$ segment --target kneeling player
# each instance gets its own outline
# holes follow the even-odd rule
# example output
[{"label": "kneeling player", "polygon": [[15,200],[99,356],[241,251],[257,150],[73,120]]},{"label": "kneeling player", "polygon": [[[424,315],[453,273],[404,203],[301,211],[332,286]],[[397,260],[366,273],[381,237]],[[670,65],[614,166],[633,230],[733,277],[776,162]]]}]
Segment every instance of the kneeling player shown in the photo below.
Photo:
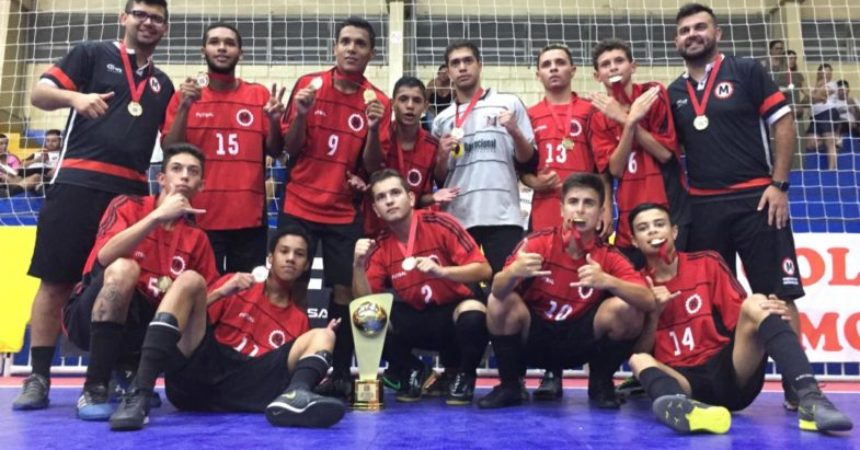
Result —
[{"label": "kneeling player", "polygon": [[680,432],[703,431],[721,433],[728,431],[731,421],[729,410],[740,410],[752,403],[762,389],[767,356],[771,356],[800,398],[799,425],[802,430],[843,431],[852,429],[852,421],[840,412],[821,392],[797,337],[789,325],[789,311],[784,302],[771,295],[756,294],[748,296],[716,252],[683,253],[674,251],[674,239],[678,233],[665,206],[644,203],[633,209],[629,216],[634,242],[647,258],[646,272],[659,306],[651,315],[643,338],[653,345],[653,356],[639,352],[630,358],[630,366],[654,401],[652,408],[660,421]]},{"label": "kneeling player", "polygon": [[113,409],[108,400],[108,384],[112,371],[119,360],[134,357],[140,352],[146,328],[163,296],[174,289],[176,282],[192,279],[214,280],[217,276],[212,250],[205,233],[185,216],[205,212],[191,208],[190,200],[203,186],[204,159],[200,150],[189,144],[179,144],[165,148],[163,168],[157,177],[161,190],[158,197],[119,196],[112,201],[103,215],[94,246],[86,263],[83,280],[64,309],[64,323],[69,339],[77,346],[91,352],[83,391],[77,403],[77,415],[84,420],[108,420]]},{"label": "kneeling player", "polygon": [[298,228],[280,228],[271,239],[268,254],[271,270],[265,282],[255,283],[252,275],[245,273],[229,274],[219,279],[207,296],[205,282],[199,277],[178,282],[162,302],[147,330],[139,370],[119,409],[109,418],[113,430],[140,430],[148,419],[148,398],[153,390],[157,376],[164,370],[167,396],[177,408],[185,410],[212,411],[264,411],[271,424],[281,426],[328,427],[339,421],[346,410],[339,400],[320,396],[310,391],[325,375],[330,365],[330,353],[334,345],[334,321],[326,328],[309,330],[307,315],[293,302],[291,291],[293,284],[309,267],[307,236]]},{"label": "kneeling player", "polygon": [[494,277],[488,308],[488,324],[502,382],[478,402],[481,408],[496,408],[520,404],[526,396],[522,383],[527,363],[543,367],[569,367],[589,362],[589,398],[600,408],[617,408],[619,403],[615,396],[612,375],[628,356],[642,329],[645,313],[654,309],[654,299],[642,278],[622,254],[599,239],[597,228],[601,218],[605,194],[603,181],[595,174],[576,173],[568,177],[563,184],[561,210],[564,225],[534,232],[524,239],[507,261],[505,269]]},{"label": "kneeling player", "polygon": [[459,354],[459,370],[449,383],[446,403],[450,405],[465,405],[471,403],[475,387],[476,371],[487,345],[486,308],[481,302],[472,299],[473,293],[466,284],[488,280],[491,276],[491,268],[477,244],[453,217],[445,213],[414,209],[416,197],[399,173],[389,168],[372,174],[370,188],[375,212],[387,226],[376,241],[361,239],[356,245],[353,268],[353,288],[355,295],[361,296],[383,291],[390,285],[397,295],[392,314],[392,326],[386,339],[386,356],[392,366],[410,370],[405,384],[397,395],[398,401],[413,401],[420,398],[422,386],[430,374],[430,369],[410,352],[416,348]]}]

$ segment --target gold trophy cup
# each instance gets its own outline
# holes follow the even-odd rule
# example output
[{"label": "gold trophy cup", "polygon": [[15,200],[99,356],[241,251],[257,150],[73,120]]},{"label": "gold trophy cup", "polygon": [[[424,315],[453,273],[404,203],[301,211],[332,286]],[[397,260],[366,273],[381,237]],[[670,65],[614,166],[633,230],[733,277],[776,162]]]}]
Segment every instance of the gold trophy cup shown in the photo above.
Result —
[{"label": "gold trophy cup", "polygon": [[355,383],[355,393],[352,408],[359,410],[380,410],[383,406],[383,385],[378,375],[393,299],[393,295],[385,293],[365,296],[355,299],[350,303],[349,308],[359,375]]}]

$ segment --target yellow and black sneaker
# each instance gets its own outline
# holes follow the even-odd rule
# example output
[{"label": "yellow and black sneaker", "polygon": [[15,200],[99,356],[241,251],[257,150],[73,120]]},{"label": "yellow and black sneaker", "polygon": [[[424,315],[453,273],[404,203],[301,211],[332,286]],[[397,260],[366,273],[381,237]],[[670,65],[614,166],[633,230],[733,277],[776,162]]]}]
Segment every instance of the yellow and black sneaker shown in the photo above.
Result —
[{"label": "yellow and black sneaker", "polygon": [[717,434],[725,434],[731,427],[731,413],[724,407],[710,405],[693,400],[684,395],[677,395],[665,395],[658,398],[652,403],[652,410],[659,420],[666,425],[678,432],[687,433],[707,432]]},{"label": "yellow and black sneaker", "polygon": [[853,423],[851,419],[841,412],[820,392],[815,392],[803,396],[800,400],[798,410],[799,427],[801,430],[825,432],[846,431],[853,429]]}]

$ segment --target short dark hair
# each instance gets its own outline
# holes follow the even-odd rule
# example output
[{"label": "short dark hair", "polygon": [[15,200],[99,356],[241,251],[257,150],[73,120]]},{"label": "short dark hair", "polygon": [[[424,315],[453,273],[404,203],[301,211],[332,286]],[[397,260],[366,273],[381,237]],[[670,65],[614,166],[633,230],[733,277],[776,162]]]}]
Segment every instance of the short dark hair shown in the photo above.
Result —
[{"label": "short dark hair", "polygon": [[562,43],[553,43],[545,46],[540,50],[536,59],[536,63],[539,67],[542,55],[547,52],[553,50],[562,50],[567,56],[572,66],[573,62],[572,54],[568,46]]},{"label": "short dark hair", "polygon": [[482,60],[480,51],[476,44],[470,41],[457,41],[450,44],[446,47],[445,54],[445,65],[447,66],[449,62],[449,58],[451,53],[455,50],[463,48],[468,48],[473,54],[477,62],[481,62]]},{"label": "short dark hair", "polygon": [[197,147],[192,144],[179,142],[181,143],[173,144],[163,149],[163,157],[161,169],[161,173],[166,173],[166,169],[171,159],[177,155],[182,154],[188,154],[196,158],[200,162],[201,168],[201,174],[205,172],[205,157],[202,151]]},{"label": "short dark hair", "polygon": [[774,47],[779,44],[785,44],[784,40],[771,40],[769,43],[769,50],[773,50]]},{"label": "short dark hair", "polygon": [[126,4],[124,9],[127,13],[131,11],[134,4],[144,4],[152,6],[161,6],[164,10],[165,20],[166,22],[169,18],[167,0],[127,0]]},{"label": "short dark hair", "polygon": [[667,207],[659,204],[653,203],[641,203],[633,208],[628,214],[628,222],[631,230],[635,229],[633,226],[635,218],[640,214],[648,210],[657,209],[665,212],[669,218],[669,224],[673,225],[671,213]]},{"label": "short dark hair", "polygon": [[62,133],[61,130],[57,129],[50,129],[45,132],[45,136],[51,135],[55,135],[61,137],[62,137]]},{"label": "short dark hair", "polygon": [[396,97],[397,93],[400,88],[419,88],[419,89],[423,95],[426,91],[426,87],[424,83],[419,79],[415,77],[409,76],[402,76],[395,84],[392,93],[392,101]]},{"label": "short dark hair", "polygon": [[343,29],[348,26],[359,28],[364,30],[368,33],[370,49],[374,49],[375,45],[376,34],[372,25],[364,19],[353,16],[344,20],[337,25],[335,31],[335,41],[337,42]]},{"label": "short dark hair", "polygon": [[676,24],[681,20],[685,18],[699,13],[704,12],[708,13],[712,18],[716,26],[717,20],[713,10],[709,7],[698,3],[687,3],[679,8],[679,10],[676,16]]},{"label": "short dark hair", "polygon": [[8,136],[6,134],[0,133],[0,139],[8,139]]},{"label": "short dark hair", "polygon": [[821,71],[824,69],[830,69],[832,72],[833,68],[832,65],[828,63],[823,63],[818,66],[817,71]]},{"label": "short dark hair", "polygon": [[797,55],[796,51],[789,49],[790,50],[786,50],[786,54],[789,55]]},{"label": "short dark hair", "polygon": [[597,192],[599,201],[602,206],[605,201],[606,195],[603,180],[597,175],[593,173],[575,172],[567,177],[564,182],[561,191],[561,199],[563,202],[567,193],[574,188],[587,188],[592,189]]},{"label": "short dark hair", "polygon": [[602,40],[596,44],[592,51],[592,61],[594,69],[597,70],[598,66],[598,59],[603,53],[614,50],[623,50],[629,62],[633,62],[632,51],[630,46],[626,41],[613,37],[611,38],[607,38]]},{"label": "short dark hair", "polygon": [[[270,237],[267,244],[267,253],[269,254],[273,253],[278,243],[284,236],[291,235],[297,236],[304,240],[306,246],[306,250],[310,251],[310,240],[308,235],[302,228],[297,225],[285,225],[275,230]],[[311,260],[315,257],[313,255],[308,254],[308,259]]]},{"label": "short dark hair", "polygon": [[836,82],[836,86],[839,87],[850,88],[850,86],[848,80],[842,79],[837,81]]},{"label": "short dark hair", "polygon": [[232,25],[222,22],[217,22],[209,25],[205,30],[203,34],[202,41],[202,46],[205,47],[208,40],[208,33],[212,30],[218,28],[225,28],[231,30],[236,36],[237,42],[239,49],[242,49],[242,37],[240,33],[236,27]]},{"label": "short dark hair", "polygon": [[370,175],[369,183],[367,191],[369,195],[373,196],[373,189],[375,185],[385,180],[392,178],[397,178],[404,189],[408,192],[409,190],[406,180],[397,170],[389,168],[378,170]]}]

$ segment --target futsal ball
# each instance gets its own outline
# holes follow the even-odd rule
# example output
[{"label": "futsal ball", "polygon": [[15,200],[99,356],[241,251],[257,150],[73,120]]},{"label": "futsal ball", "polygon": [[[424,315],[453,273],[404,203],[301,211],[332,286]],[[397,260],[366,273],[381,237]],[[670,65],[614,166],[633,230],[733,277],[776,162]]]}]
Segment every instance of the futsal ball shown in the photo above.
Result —
[{"label": "futsal ball", "polygon": [[366,301],[357,307],[352,316],[353,323],[359,331],[366,336],[373,336],[378,334],[383,331],[387,323],[387,314],[383,308],[377,304],[369,301]]}]

